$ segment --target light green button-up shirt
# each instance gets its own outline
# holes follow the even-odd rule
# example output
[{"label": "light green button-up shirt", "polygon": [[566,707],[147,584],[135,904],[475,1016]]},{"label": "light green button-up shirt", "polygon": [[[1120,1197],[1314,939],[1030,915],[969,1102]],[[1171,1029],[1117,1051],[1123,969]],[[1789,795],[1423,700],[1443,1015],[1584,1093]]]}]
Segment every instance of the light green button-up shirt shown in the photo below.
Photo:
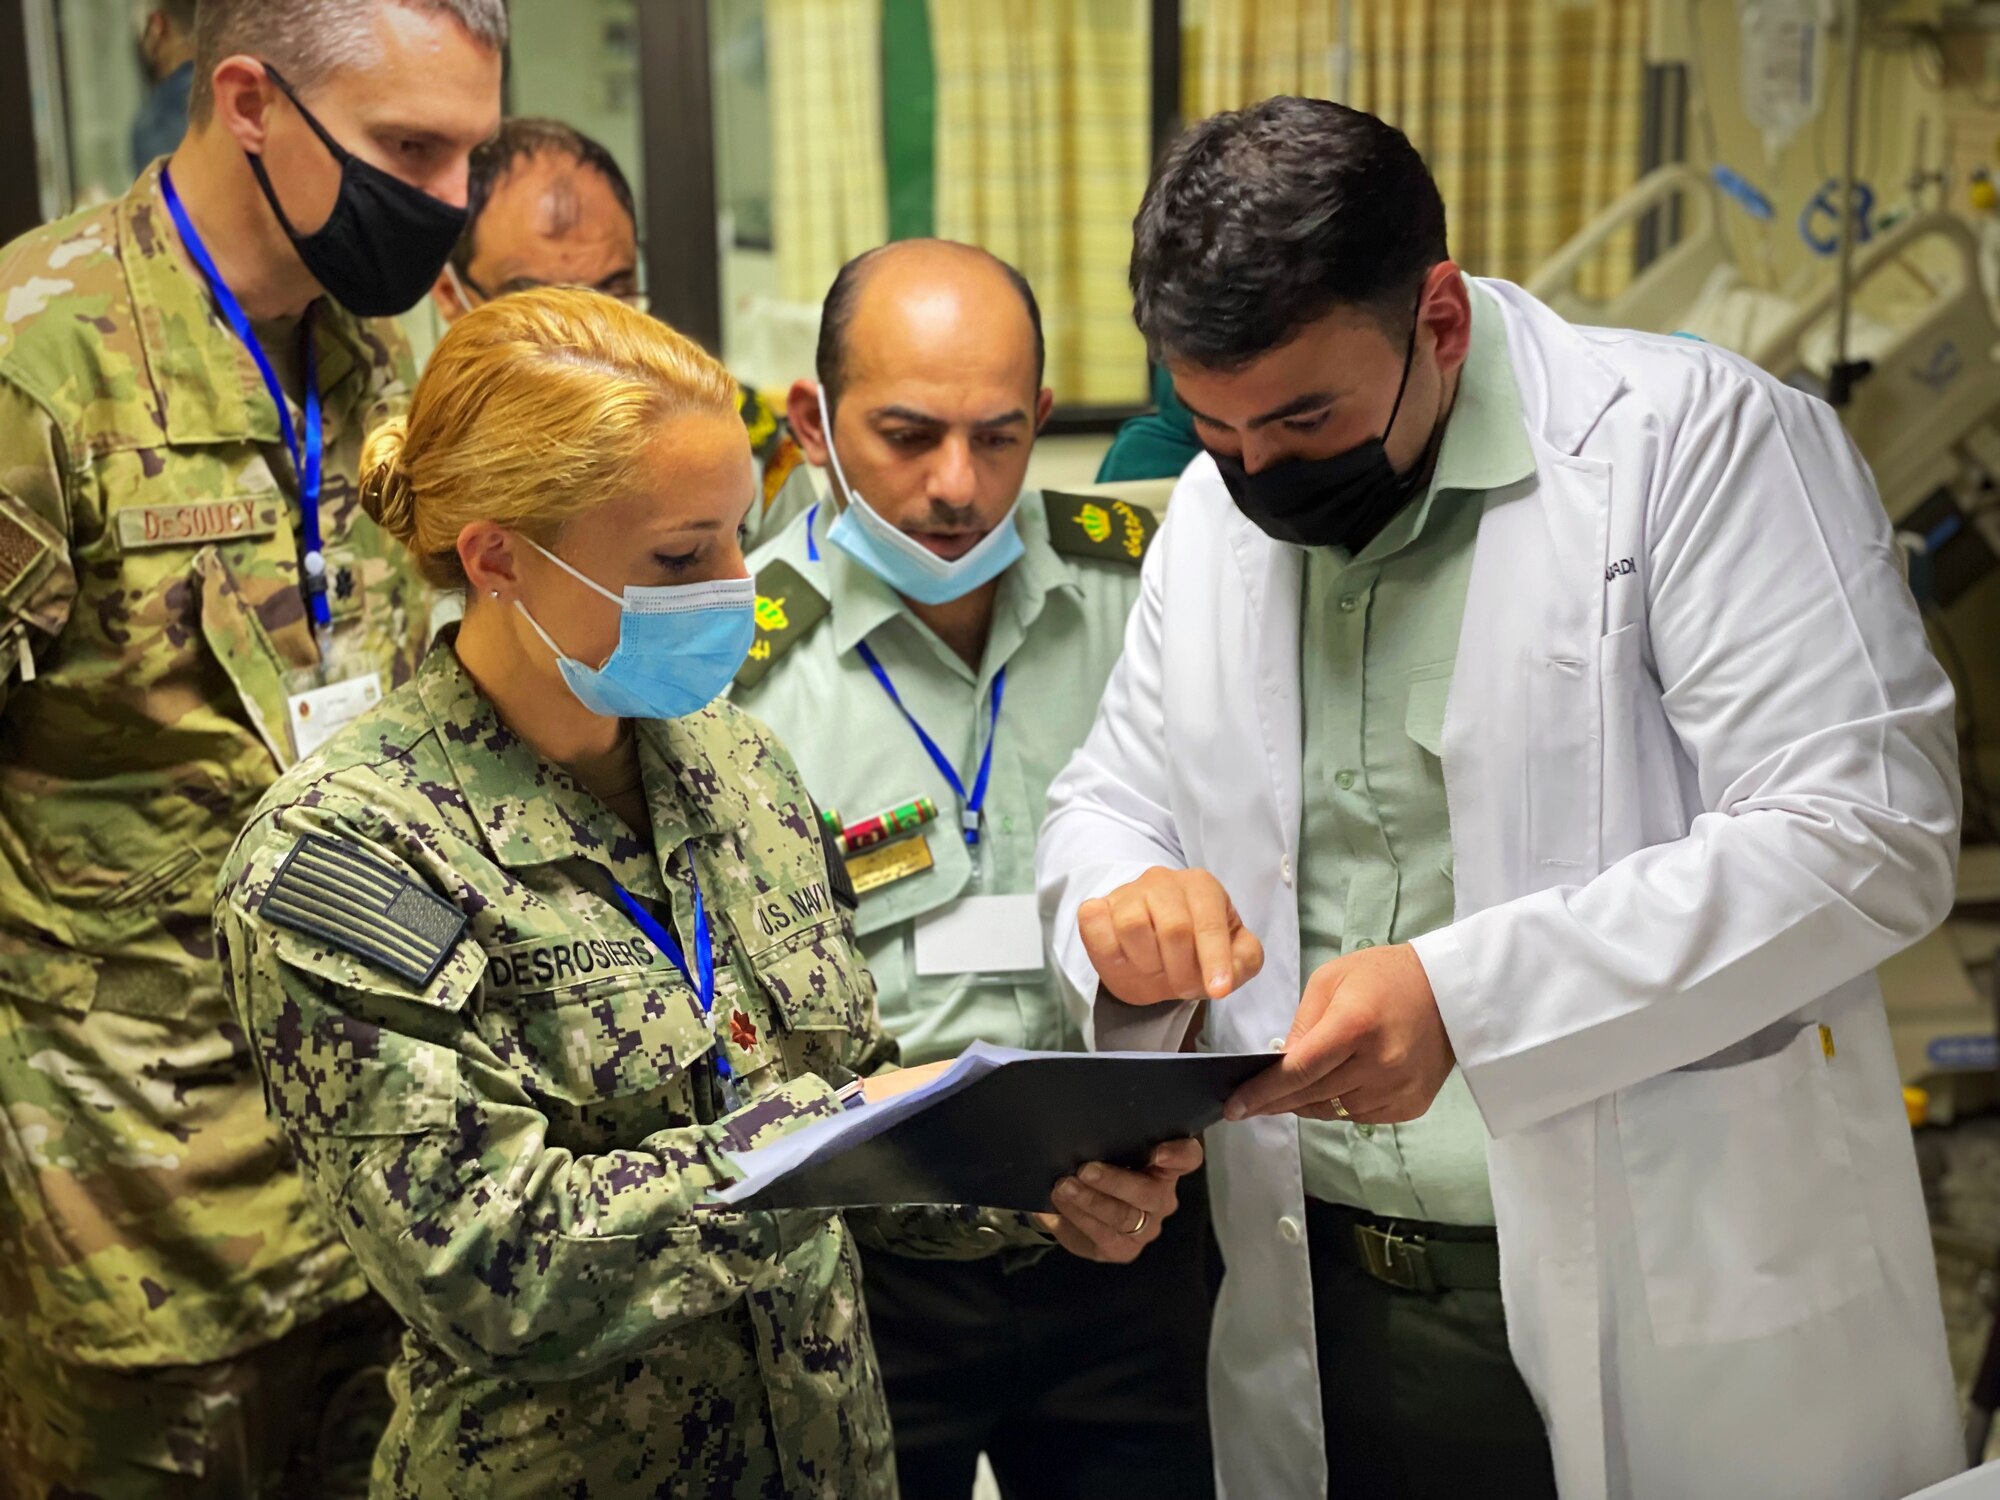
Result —
[{"label": "light green button-up shirt", "polygon": [[[1470,349],[1429,490],[1353,560],[1338,550],[1307,549],[1304,568],[1301,677],[1305,773],[1300,894],[1301,944],[1304,972],[1369,946],[1408,941],[1453,921],[1453,856],[1440,756],[1443,721],[1485,492],[1526,479],[1535,470],[1500,316],[1488,293],[1470,285],[1473,319]],[[1304,1185],[1310,1196],[1387,1216],[1462,1224],[1493,1224],[1484,1127],[1461,1074],[1454,1070],[1426,1116],[1398,1127],[1301,1122]]]},{"label": "light green button-up shirt", "polygon": [[829,601],[831,613],[776,659],[760,682],[733,690],[734,701],[770,725],[793,755],[818,805],[837,809],[848,824],[923,795],[935,799],[941,818],[925,828],[935,867],[862,896],[855,921],[886,1029],[898,1038],[906,1065],[955,1056],[976,1039],[1027,1048],[1081,1050],[1081,1038],[1066,1014],[1054,966],[1022,982],[914,974],[911,933],[915,920],[969,892],[973,865],[960,831],[958,798],[854,648],[865,639],[911,711],[971,788],[986,739],[992,681],[1003,666],[1007,671],[985,810],[980,895],[1035,893],[1034,842],[1046,809],[1047,789],[1091,729],[1105,682],[1122,648],[1125,623],[1141,587],[1139,565],[1063,555],[1052,547],[1042,496],[1029,491],[1017,511],[1026,554],[1003,577],[984,657],[976,671],[915,618],[895,593],[825,539],[834,514],[830,503],[795,521],[751,558],[753,572],[783,560]]}]

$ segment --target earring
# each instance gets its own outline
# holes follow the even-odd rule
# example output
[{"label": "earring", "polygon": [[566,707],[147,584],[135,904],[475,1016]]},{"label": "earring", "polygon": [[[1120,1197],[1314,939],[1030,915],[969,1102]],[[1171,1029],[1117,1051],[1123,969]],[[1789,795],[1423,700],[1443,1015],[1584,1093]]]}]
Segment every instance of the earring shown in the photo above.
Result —
[{"label": "earring", "polygon": [[490,590],[491,596],[494,600],[498,600],[500,597],[500,592],[496,589],[491,591]]}]

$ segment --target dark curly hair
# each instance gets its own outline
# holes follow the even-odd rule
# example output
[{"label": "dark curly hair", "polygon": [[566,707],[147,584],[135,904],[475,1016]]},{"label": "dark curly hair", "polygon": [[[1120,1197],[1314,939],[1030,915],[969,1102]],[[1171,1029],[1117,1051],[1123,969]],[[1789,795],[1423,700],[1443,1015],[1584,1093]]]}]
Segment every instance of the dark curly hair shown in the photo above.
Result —
[{"label": "dark curly hair", "polygon": [[1299,330],[1343,305],[1374,315],[1393,341],[1406,337],[1426,273],[1447,258],[1445,205],[1422,158],[1403,133],[1372,115],[1325,100],[1278,96],[1243,110],[1220,114],[1191,127],[1164,155],[1137,214],[1130,277],[1137,321],[1154,360],[1176,360],[1218,370],[1237,369],[1289,341]]}]

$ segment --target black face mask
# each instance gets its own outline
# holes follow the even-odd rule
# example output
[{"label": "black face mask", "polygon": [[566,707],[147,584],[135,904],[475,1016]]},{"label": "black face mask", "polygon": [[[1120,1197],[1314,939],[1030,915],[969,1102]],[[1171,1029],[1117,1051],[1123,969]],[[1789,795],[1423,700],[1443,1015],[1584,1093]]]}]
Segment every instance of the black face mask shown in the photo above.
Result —
[{"label": "black face mask", "polygon": [[341,146],[300,101],[288,83],[267,62],[266,73],[286,94],[341,167],[341,183],[333,211],[322,228],[303,237],[292,226],[274,191],[260,156],[249,153],[249,163],[265,196],[307,269],[334,300],[351,312],[366,317],[397,316],[414,308],[437,280],[466,223],[467,211],[447,204],[356,157]]},{"label": "black face mask", "polygon": [[1413,361],[1417,322],[1413,321],[1401,381],[1385,432],[1327,458],[1291,460],[1250,475],[1238,458],[1211,454],[1239,511],[1269,536],[1294,545],[1343,548],[1351,556],[1358,555],[1414,497],[1430,466],[1428,458],[1436,443],[1435,428],[1420,461],[1406,474],[1397,474],[1386,453],[1385,442],[1400,410]]}]

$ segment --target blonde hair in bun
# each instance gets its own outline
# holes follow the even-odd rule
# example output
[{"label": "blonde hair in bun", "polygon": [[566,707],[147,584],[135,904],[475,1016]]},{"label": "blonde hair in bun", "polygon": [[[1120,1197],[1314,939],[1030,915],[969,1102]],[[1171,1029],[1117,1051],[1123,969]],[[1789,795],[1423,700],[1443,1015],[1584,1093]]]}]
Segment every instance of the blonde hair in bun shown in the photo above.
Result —
[{"label": "blonde hair in bun", "polygon": [[408,437],[408,417],[390,417],[370,433],[363,447],[361,458],[361,500],[365,511],[385,532],[408,546],[416,534],[415,493],[400,460]]},{"label": "blonde hair in bun", "polygon": [[427,581],[444,590],[467,586],[456,543],[465,526],[484,519],[508,527],[547,545],[566,522],[629,490],[665,420],[696,413],[737,420],[737,384],[717,360],[668,326],[605,295],[576,289],[544,288],[502,296],[461,317],[448,331],[423,370],[407,417],[390,418],[370,434],[362,453],[362,501],[370,517],[412,551]]}]

